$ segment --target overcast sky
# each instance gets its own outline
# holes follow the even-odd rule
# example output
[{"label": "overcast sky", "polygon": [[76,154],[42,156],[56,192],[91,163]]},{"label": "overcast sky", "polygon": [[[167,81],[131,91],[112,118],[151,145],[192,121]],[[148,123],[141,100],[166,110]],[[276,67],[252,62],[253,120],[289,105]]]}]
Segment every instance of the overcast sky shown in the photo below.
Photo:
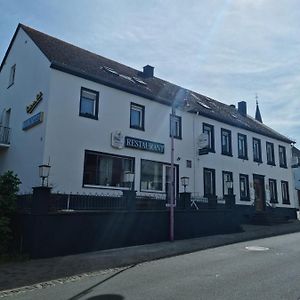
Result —
[{"label": "overcast sky", "polygon": [[261,112],[264,123],[300,143],[300,0],[149,0],[145,1],[139,0],[53,0],[49,1],[35,0],[0,0],[0,59],[2,59],[14,32],[19,22],[106,57],[138,69],[147,64],[154,66],[156,76],[228,104],[235,104],[242,99],[248,103],[248,113],[253,116],[255,112],[255,94],[257,94]]}]

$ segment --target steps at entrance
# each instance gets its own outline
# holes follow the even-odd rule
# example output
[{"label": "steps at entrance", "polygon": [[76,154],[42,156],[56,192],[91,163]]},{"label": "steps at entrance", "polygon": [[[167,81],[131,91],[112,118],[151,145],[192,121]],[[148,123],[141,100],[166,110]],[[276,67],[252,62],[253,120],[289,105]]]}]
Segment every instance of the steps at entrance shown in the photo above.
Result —
[{"label": "steps at entrance", "polygon": [[277,224],[288,223],[288,219],[287,218],[283,216],[277,215],[275,213],[265,212],[256,212],[251,218],[250,223],[256,225],[270,225]]}]

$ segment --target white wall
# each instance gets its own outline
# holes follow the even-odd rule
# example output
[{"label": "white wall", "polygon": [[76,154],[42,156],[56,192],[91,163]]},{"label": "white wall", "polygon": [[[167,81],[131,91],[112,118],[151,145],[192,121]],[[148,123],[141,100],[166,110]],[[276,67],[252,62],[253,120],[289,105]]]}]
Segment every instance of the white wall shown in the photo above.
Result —
[{"label": "white wall", "polygon": [[[20,188],[22,193],[31,191],[31,187],[40,183],[38,175],[38,167],[43,161],[43,153],[45,133],[45,126],[47,118],[47,103],[49,95],[49,62],[33,42],[21,28],[16,37],[5,64],[0,74],[0,115],[4,109],[11,109],[10,125],[11,129],[10,147],[7,149],[0,149],[0,174],[8,170],[12,170],[17,173],[22,182]],[[41,111],[44,112],[44,122],[26,131],[22,131],[22,122]],[[26,106],[30,104],[34,101],[36,96],[41,90],[43,93],[43,99],[32,114],[26,114]],[[8,88],[9,77],[11,67],[16,64],[15,82],[12,86]]]},{"label": "white wall", "polygon": [[[51,176],[50,181],[56,191],[66,192],[91,193],[101,192],[96,188],[82,188],[84,156],[84,149],[135,157],[135,187],[139,192],[140,184],[140,158],[169,163],[170,157],[169,117],[171,111],[170,107],[124,92],[114,89],[55,70],[51,70],[50,104],[48,114],[50,122],[47,127],[44,160],[51,159]],[[289,180],[290,198],[293,207],[292,174],[290,164],[287,169],[279,168],[278,145],[286,146],[286,156],[290,158],[290,145],[273,139],[199,116],[177,110],[177,114],[182,116],[182,132],[183,140],[175,140],[175,161],[180,167],[180,176],[190,176],[190,184],[187,190],[196,193],[203,194],[203,167],[216,169],[216,191],[218,196],[222,197],[222,171],[233,171],[234,187],[234,192],[237,196],[237,203],[246,204],[250,202],[239,202],[239,173],[248,174],[251,188],[252,203],[254,198],[253,181],[253,174],[264,175],[267,195],[268,195],[268,178],[277,179],[278,206],[291,207],[287,205],[282,205],[280,180]],[[111,147],[111,131],[121,130],[124,136],[131,136],[165,144],[165,154],[160,154],[125,148],[119,150]],[[99,92],[99,120],[90,119],[79,116],[80,87],[88,88]],[[197,156],[198,147],[195,142],[202,130],[202,122],[214,125],[216,154],[211,153],[207,155]],[[130,102],[134,102],[145,106],[145,132],[129,128],[130,109]],[[232,131],[232,143],[233,157],[221,155],[221,127]],[[237,159],[237,133],[247,134],[248,138],[248,160]],[[253,163],[252,144],[252,137],[260,138],[261,142],[263,164]],[[266,162],[266,140],[274,144],[276,166],[269,166]],[[186,168],[186,160],[192,160],[192,168]]]}]

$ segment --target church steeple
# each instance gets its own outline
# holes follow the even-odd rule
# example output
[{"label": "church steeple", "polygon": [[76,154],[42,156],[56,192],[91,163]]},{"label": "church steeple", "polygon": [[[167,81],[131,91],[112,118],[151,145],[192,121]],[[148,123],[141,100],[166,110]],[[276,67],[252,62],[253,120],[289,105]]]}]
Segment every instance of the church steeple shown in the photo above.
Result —
[{"label": "church steeple", "polygon": [[255,119],[261,123],[263,123],[261,115],[258,104],[258,97],[256,93],[256,108]]}]

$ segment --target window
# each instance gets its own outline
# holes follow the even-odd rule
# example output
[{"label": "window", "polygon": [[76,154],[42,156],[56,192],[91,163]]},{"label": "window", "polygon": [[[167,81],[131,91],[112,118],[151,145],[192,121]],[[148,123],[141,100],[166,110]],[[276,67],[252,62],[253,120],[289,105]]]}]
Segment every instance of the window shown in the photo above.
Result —
[{"label": "window", "polygon": [[141,190],[158,191],[163,191],[163,163],[150,161],[146,160],[141,160]]},{"label": "window", "polygon": [[124,181],[124,176],[126,172],[134,173],[134,158],[128,157],[117,156],[95,152],[90,151],[86,151],[85,154],[84,168],[83,183],[84,186],[97,186],[120,187],[129,187],[129,183]]},{"label": "window", "polygon": [[98,109],[99,97],[99,93],[95,91],[84,88],[81,88],[80,107],[80,111],[79,115],[85,117],[94,119],[98,119]]},{"label": "window", "polygon": [[274,148],[274,144],[269,142],[266,142],[266,148],[267,160],[267,164],[271,165],[275,165]]},{"label": "window", "polygon": [[215,195],[215,170],[213,169],[204,168],[204,196],[207,197],[214,195]]},{"label": "window", "polygon": [[[170,115],[170,137],[172,136],[177,139],[181,139],[182,137],[181,121],[181,117],[180,116],[172,115],[174,116]],[[173,120],[173,122],[172,122],[172,118]],[[172,127],[172,123],[173,123],[173,125]]]},{"label": "window", "polygon": [[10,72],[9,81],[8,87],[12,86],[13,85],[15,80],[16,64],[14,64],[11,68]]},{"label": "window", "polygon": [[290,204],[289,196],[288,183],[287,181],[281,181],[281,185],[282,197],[282,203],[285,204]]},{"label": "window", "polygon": [[225,155],[232,156],[231,136],[231,130],[221,129],[221,136],[222,154]]},{"label": "window", "polygon": [[186,160],[186,167],[188,168],[192,168],[192,161],[190,160]]},{"label": "window", "polygon": [[259,139],[253,138],[253,160],[256,162],[262,163],[260,162],[262,162],[261,149],[261,141]]},{"label": "window", "polygon": [[215,152],[214,139],[214,126],[212,125],[208,125],[210,124],[203,123],[203,133],[206,133],[208,136],[208,151],[211,152]]},{"label": "window", "polygon": [[239,177],[240,181],[240,197],[241,201],[250,201],[249,186],[249,182],[248,175],[242,174],[241,173]]},{"label": "window", "polygon": [[286,154],[286,150],[284,146],[279,146],[279,163],[280,167],[287,168]]},{"label": "window", "polygon": [[223,171],[222,173],[223,177],[223,195],[232,195],[233,193],[233,188],[231,188],[229,187],[227,182],[229,182],[227,181],[233,182],[233,177],[232,172]]},{"label": "window", "polygon": [[144,106],[133,103],[131,103],[130,106],[130,128],[138,129],[140,130],[144,130],[144,122],[145,110]]},{"label": "window", "polygon": [[238,133],[238,158],[244,159],[248,159],[247,146],[247,136],[243,134]]},{"label": "window", "polygon": [[278,203],[277,191],[277,187],[276,180],[272,179],[269,179],[269,183],[270,199],[270,203]]}]

